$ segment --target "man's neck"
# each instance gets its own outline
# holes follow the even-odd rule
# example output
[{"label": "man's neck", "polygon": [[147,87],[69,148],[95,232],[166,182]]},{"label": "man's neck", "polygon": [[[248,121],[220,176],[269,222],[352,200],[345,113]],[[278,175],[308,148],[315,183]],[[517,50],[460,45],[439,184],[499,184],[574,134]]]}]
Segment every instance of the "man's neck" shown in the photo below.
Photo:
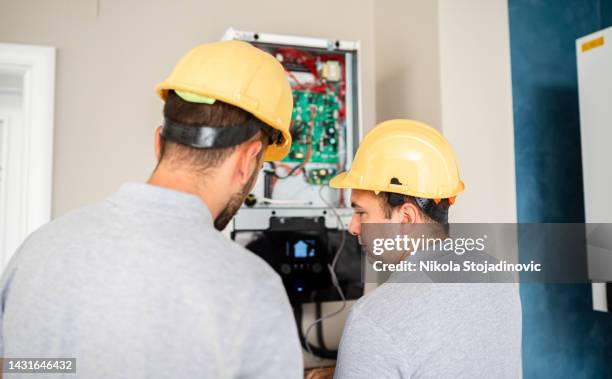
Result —
[{"label": "man's neck", "polygon": [[[207,207],[211,213],[213,220],[217,217],[223,207],[223,199],[220,198],[220,191],[210,190],[209,186],[199,178],[190,173],[182,171],[170,171],[166,169],[161,169],[157,168],[153,173],[147,182],[148,184],[181,192],[192,194],[198,197]],[[208,182],[214,182],[213,179]]]}]

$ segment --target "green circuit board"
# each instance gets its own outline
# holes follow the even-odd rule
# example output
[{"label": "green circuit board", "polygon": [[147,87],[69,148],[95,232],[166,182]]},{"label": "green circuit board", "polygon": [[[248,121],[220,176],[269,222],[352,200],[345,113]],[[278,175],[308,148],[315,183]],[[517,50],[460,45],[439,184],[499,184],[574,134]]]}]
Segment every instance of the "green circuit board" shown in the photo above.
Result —
[{"label": "green circuit board", "polygon": [[316,185],[327,184],[337,173],[336,169],[330,168],[316,168],[307,171],[306,179],[308,183]]},{"label": "green circuit board", "polygon": [[[338,147],[340,135],[338,118],[339,111],[341,106],[337,94],[328,90],[323,93],[307,91],[294,90],[294,107],[292,115],[292,124],[291,131],[293,142],[290,152],[283,161],[297,163],[306,160],[309,143],[311,140],[311,154],[308,162],[338,164]],[[314,123],[312,118],[314,113]]]}]

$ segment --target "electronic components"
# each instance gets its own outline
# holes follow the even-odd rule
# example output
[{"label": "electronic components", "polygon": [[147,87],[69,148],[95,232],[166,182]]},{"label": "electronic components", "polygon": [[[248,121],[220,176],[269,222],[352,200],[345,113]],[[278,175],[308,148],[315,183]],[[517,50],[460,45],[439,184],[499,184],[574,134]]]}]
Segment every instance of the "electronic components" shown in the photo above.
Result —
[{"label": "electronic components", "polygon": [[337,165],[338,161],[339,127],[339,119],[340,101],[335,93],[326,94],[312,93],[300,90],[294,92],[294,106],[291,131],[293,139],[293,144],[290,152],[283,162],[302,162],[306,157],[308,149],[311,149],[309,162],[318,163],[329,163]]},{"label": "electronic components", "polygon": [[322,75],[326,80],[331,81],[339,81],[341,78],[341,67],[339,62],[330,60],[323,64],[322,71]]},{"label": "electronic components", "polygon": [[312,169],[307,171],[307,181],[310,183],[315,185],[328,184],[331,179],[336,175],[336,169],[319,168],[317,169]]},{"label": "electronic components", "polygon": [[248,194],[244,202],[247,207],[252,207],[257,204],[257,199],[255,195],[251,193],[249,194]]},{"label": "electronic components", "polygon": [[234,226],[259,224],[263,230],[268,223],[266,217],[288,211],[290,215],[310,216],[324,214],[329,225],[339,225],[333,212],[329,212],[330,207],[342,214],[347,208],[348,191],[330,188],[328,184],[333,177],[349,168],[361,136],[359,94],[359,42],[252,32],[229,29],[223,38],[246,41],[272,55],[285,69],[292,92],[294,102],[289,129],[292,139],[291,149],[282,160],[266,163],[249,197],[235,218]]},{"label": "electronic components", "polygon": [[[344,79],[345,57],[341,54],[324,50],[273,46],[255,41],[254,45],[272,54],[285,67],[293,92],[294,108],[292,113],[290,131],[293,142],[289,153],[278,166],[284,169],[275,175],[279,179],[284,179],[301,174],[307,185],[322,185],[328,183],[333,174],[345,169],[346,142],[346,83]],[[279,183],[271,182],[270,192]]]}]

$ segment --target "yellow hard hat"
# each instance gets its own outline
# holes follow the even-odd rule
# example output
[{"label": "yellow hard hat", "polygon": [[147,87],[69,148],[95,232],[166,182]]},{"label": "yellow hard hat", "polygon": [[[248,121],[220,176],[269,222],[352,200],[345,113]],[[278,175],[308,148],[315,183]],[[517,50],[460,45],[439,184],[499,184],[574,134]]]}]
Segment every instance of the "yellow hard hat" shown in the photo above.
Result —
[{"label": "yellow hard hat", "polygon": [[283,137],[281,141],[268,147],[263,159],[270,161],[283,159],[291,148],[291,136],[289,132],[293,103],[291,88],[285,71],[281,64],[271,55],[245,42],[237,41],[224,41],[197,46],[183,56],[167,79],[156,86],[156,92],[165,101],[169,90],[179,91],[184,99],[188,96],[210,98],[231,104],[248,112],[269,126],[280,131]]},{"label": "yellow hard hat", "polygon": [[359,147],[349,171],[341,173],[331,180],[330,185],[335,188],[371,190],[378,194],[380,191],[402,194],[420,198],[433,199],[450,199],[454,203],[454,197],[464,190],[464,183],[460,180],[457,160],[447,140],[435,129],[423,123],[411,120],[397,119],[380,123],[366,135]]}]

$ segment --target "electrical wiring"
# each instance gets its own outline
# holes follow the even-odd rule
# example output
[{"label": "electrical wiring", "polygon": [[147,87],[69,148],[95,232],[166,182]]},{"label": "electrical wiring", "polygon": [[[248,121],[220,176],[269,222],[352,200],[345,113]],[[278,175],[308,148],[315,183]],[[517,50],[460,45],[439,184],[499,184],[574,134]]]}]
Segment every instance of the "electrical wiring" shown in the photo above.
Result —
[{"label": "electrical wiring", "polygon": [[[319,346],[314,346],[307,341],[305,339],[302,326],[303,318],[303,310],[300,304],[293,308],[297,327],[298,331],[298,336],[300,340],[300,343],[304,349],[311,352],[316,357],[327,359],[337,359],[337,350],[330,350],[326,348],[324,343],[323,340],[321,324],[318,324],[317,331],[321,333],[319,341],[318,339]],[[316,317],[320,317],[320,307],[316,307]],[[321,305],[321,303],[316,303],[317,305]]]},{"label": "electrical wiring", "polygon": [[285,169],[287,173],[283,176],[276,174],[276,179],[285,179],[289,177],[294,175],[298,175],[303,169],[303,167],[302,163],[298,164],[297,166],[293,166],[293,167],[287,164],[281,164],[283,163],[276,165],[280,168],[281,168]]},{"label": "electrical wiring", "polygon": [[295,75],[292,71],[288,70],[286,70],[287,74],[294,80],[296,84],[294,87],[295,90],[297,86],[298,89],[300,89],[305,86],[301,82]]},{"label": "electrical wiring", "polygon": [[[300,65],[306,68],[310,74],[314,77],[314,83],[302,83],[288,68],[286,70],[289,76],[294,80],[296,84],[293,88],[295,90],[307,90],[318,93],[323,93],[331,89],[329,85],[325,80],[322,80],[316,67],[318,62],[333,60],[340,62],[344,66],[345,61],[343,55],[328,55],[316,58],[309,53],[291,48],[279,48],[278,51],[283,57],[283,61],[289,62]],[[344,86],[344,70],[342,73],[342,84],[339,94],[343,95],[345,87]]]},{"label": "electrical wiring", "polygon": [[277,52],[281,53],[286,61],[293,62],[302,65],[307,68],[314,77],[317,78],[319,77],[317,70],[316,71],[315,59],[312,55],[304,51],[302,51],[292,48],[279,48]]},{"label": "electrical wiring", "polygon": [[309,125],[309,129],[308,144],[306,155],[303,161],[294,167],[284,176],[279,176],[275,171],[274,175],[279,179],[285,179],[291,176],[298,170],[302,169],[302,173],[305,165],[309,162],[312,152],[312,142],[314,126],[316,115],[316,107],[313,106],[311,109],[311,117]]},{"label": "electrical wiring", "polygon": [[340,244],[331,263],[327,265],[332,281],[332,283],[336,289],[342,301],[341,307],[335,311],[316,319],[307,327],[305,335],[306,347],[308,351],[311,355],[315,356],[313,353],[309,343],[307,343],[309,334],[313,327],[322,322],[341,313],[346,307],[346,298],[339,284],[335,269],[338,260],[343,250],[346,241],[346,237],[344,229],[344,223],[334,207],[323,197],[322,190],[327,186],[321,186],[318,192],[319,196],[323,202],[337,218],[339,229],[342,231]]}]

